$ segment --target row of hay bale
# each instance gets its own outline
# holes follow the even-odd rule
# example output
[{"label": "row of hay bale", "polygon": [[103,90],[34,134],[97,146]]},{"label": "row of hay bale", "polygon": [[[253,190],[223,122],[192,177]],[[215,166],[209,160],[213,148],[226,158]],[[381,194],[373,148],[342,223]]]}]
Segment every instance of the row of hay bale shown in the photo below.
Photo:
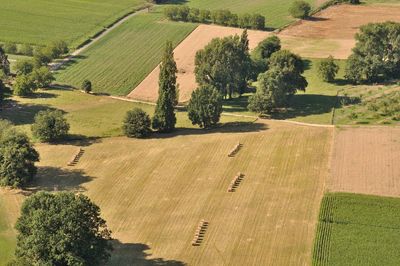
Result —
[{"label": "row of hay bale", "polygon": [[227,191],[230,192],[234,192],[240,184],[240,183],[242,180],[244,176],[245,175],[239,172],[233,179],[229,186]]},{"label": "row of hay bale", "polygon": [[243,145],[239,142],[240,143],[236,144],[234,148],[229,152],[228,157],[232,157],[236,155],[237,153]]},{"label": "row of hay bale", "polygon": [[75,166],[79,161],[79,160],[84,153],[84,150],[81,148],[79,148],[79,149],[76,154],[75,154],[71,160],[68,164],[68,166]]},{"label": "row of hay bale", "polygon": [[204,238],[206,230],[208,227],[209,223],[203,219],[202,219],[199,224],[195,232],[194,238],[193,238],[192,242],[192,246],[200,246]]}]

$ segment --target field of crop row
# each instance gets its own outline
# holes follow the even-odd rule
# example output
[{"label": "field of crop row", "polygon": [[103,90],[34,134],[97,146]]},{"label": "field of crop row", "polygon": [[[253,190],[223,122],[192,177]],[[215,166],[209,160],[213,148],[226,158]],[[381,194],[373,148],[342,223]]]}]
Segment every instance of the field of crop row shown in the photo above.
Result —
[{"label": "field of crop row", "polygon": [[88,79],[92,81],[94,91],[99,92],[121,95],[125,95],[138,85],[160,62],[163,50],[167,41],[172,41],[175,46],[185,38],[196,26],[195,24],[164,21],[160,21],[163,15],[160,8],[150,13],[140,14],[130,19],[111,32],[85,51],[76,59],[70,63],[66,70],[60,70],[56,81],[79,87],[84,79]]},{"label": "field of crop row", "polygon": [[400,231],[400,198],[392,198],[342,193],[329,193],[324,196],[321,204],[319,220],[314,246],[313,259],[313,265],[399,265],[400,261],[398,254],[400,243],[399,235]]},{"label": "field of crop row", "polygon": [[95,33],[125,14],[147,3],[143,0],[121,0],[117,1],[107,0],[94,1],[76,0],[59,0],[55,1],[37,0],[15,0],[11,1],[1,1],[0,18],[0,42],[28,43],[33,44],[44,45],[53,40],[66,40],[73,48]]}]

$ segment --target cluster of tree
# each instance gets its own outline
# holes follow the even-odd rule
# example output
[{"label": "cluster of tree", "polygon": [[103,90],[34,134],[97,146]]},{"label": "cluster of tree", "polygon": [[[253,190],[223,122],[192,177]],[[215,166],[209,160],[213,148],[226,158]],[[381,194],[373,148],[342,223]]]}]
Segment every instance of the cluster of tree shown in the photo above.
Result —
[{"label": "cluster of tree", "polygon": [[13,87],[13,91],[15,95],[22,96],[26,96],[30,94],[34,91],[39,88],[44,88],[49,86],[54,79],[53,75],[47,66],[45,66],[38,64],[33,60],[22,60],[17,62],[16,69],[17,76],[14,83]]},{"label": "cluster of tree", "polygon": [[54,59],[60,58],[63,55],[68,54],[69,50],[67,43],[64,41],[55,41],[50,44],[44,47],[39,47],[35,50],[33,54],[35,63],[37,65],[42,65],[40,66],[46,65],[52,61]]},{"label": "cluster of tree", "polygon": [[35,138],[42,142],[52,142],[64,139],[68,134],[70,127],[69,123],[68,123],[63,114],[60,110],[52,110],[48,109],[50,110],[41,111],[36,114],[34,118],[34,122],[31,127],[32,133]]},{"label": "cluster of tree", "polygon": [[195,8],[190,8],[186,6],[168,6],[164,11],[167,18],[171,20],[176,21],[207,23],[212,23],[225,26],[238,27],[242,28],[251,29],[263,30],[265,27],[265,17],[259,14],[235,14],[230,11],[225,9],[212,11]]},{"label": "cluster of tree", "polygon": [[362,26],[356,36],[356,45],[353,49],[352,55],[347,59],[346,74],[346,78],[355,84],[365,82],[372,83],[370,82],[386,81],[392,79],[400,78],[400,23],[390,22],[385,22],[383,23],[373,23]]},{"label": "cluster of tree", "polygon": [[235,94],[241,94],[247,86],[247,83],[251,76],[252,64],[249,52],[249,42],[246,29],[240,37],[236,35],[223,38],[214,38],[204,49],[197,51],[195,58],[195,74],[197,83],[201,86],[206,85],[210,85],[217,89],[222,96],[231,98]]},{"label": "cluster of tree", "polygon": [[[140,138],[149,136],[152,132],[152,128],[162,133],[172,132],[175,128],[176,122],[175,108],[178,103],[179,96],[176,81],[177,67],[173,55],[173,50],[172,43],[168,42],[160,65],[159,84],[159,95],[156,106],[154,115],[152,119],[146,112],[139,108],[128,111],[123,122],[123,130],[126,136]],[[188,116],[194,125],[198,125],[203,128],[211,127],[218,123],[222,112],[222,95],[218,89],[211,84],[204,84],[193,92],[188,107]],[[245,33],[244,37],[247,41],[247,36]]]},{"label": "cluster of tree", "polygon": [[57,193],[39,192],[27,198],[22,205],[21,210],[21,214],[18,219],[15,227],[18,233],[15,253],[16,257],[9,265],[64,265],[68,266],[79,265],[103,265],[109,260],[112,249],[111,241],[111,232],[107,227],[105,220],[100,217],[100,208],[87,197],[81,194],[77,195],[71,192],[61,192]]},{"label": "cluster of tree", "polygon": [[36,48],[29,44],[23,44],[17,45],[13,43],[5,43],[0,45],[6,53],[11,54],[16,54],[23,55],[32,56]]},{"label": "cluster of tree", "polygon": [[0,120],[0,186],[22,187],[31,181],[34,177],[36,175],[37,169],[34,164],[39,161],[39,155],[33,146],[26,134],[21,133],[11,126],[9,122],[4,120]]},{"label": "cluster of tree", "polygon": [[[299,90],[304,91],[308,84],[304,76],[302,76],[305,69],[304,64],[300,56],[294,54],[286,50],[277,50],[271,54],[267,53],[265,54],[270,56],[265,58],[267,70],[263,73],[259,74],[257,81],[257,90],[255,94],[250,97],[248,108],[252,111],[259,113],[268,113],[272,111],[276,108],[286,107],[291,96],[295,94]],[[277,44],[276,39],[271,39],[270,42]],[[279,46],[275,45],[276,50]]]}]

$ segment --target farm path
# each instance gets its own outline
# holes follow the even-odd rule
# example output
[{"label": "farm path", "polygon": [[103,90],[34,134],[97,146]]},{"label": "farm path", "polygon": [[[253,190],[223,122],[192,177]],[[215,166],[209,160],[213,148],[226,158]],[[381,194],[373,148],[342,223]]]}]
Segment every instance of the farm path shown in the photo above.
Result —
[{"label": "farm path", "polygon": [[110,27],[106,28],[103,32],[96,37],[95,38],[91,38],[89,42],[78,49],[74,51],[68,56],[60,61],[56,62],[50,63],[51,70],[54,71],[58,70],[61,66],[65,64],[71,60],[75,57],[79,56],[80,54],[99,40],[106,36],[108,34],[113,30],[118,27],[126,21],[135,16],[142,13],[148,12],[148,7],[146,7],[128,15],[123,18]]}]

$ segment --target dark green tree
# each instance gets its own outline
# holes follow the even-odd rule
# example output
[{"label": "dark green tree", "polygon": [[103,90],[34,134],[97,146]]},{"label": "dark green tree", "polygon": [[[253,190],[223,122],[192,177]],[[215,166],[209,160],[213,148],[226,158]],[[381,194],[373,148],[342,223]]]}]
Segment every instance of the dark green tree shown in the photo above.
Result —
[{"label": "dark green tree", "polygon": [[217,38],[212,40],[204,49],[197,52],[195,59],[195,69],[196,81],[201,85],[211,85],[219,90],[219,91],[223,96],[231,98],[234,93],[240,93],[246,85],[249,77],[250,57],[248,51],[248,46],[247,33],[244,33],[241,39],[238,35],[222,38],[223,39]]},{"label": "dark green tree", "polygon": [[218,90],[210,85],[206,85],[198,88],[192,92],[191,98],[188,105],[188,116],[191,121],[193,125],[198,125],[202,128],[207,128],[211,127],[215,125],[219,122],[222,111],[222,97]]},{"label": "dark green tree", "polygon": [[176,76],[177,72],[177,68],[176,63],[174,59],[173,47],[171,42],[167,42],[166,48],[164,53],[160,67],[159,82],[159,93],[156,107],[154,116],[152,122],[152,127],[160,132],[170,132],[175,129],[176,119],[174,108],[176,104],[177,94]]},{"label": "dark green tree", "polygon": [[150,135],[151,131],[151,120],[149,116],[146,112],[139,108],[134,108],[134,109],[127,112],[125,118],[123,122],[123,130],[125,135],[129,137],[140,138],[146,137]]},{"label": "dark green tree", "polygon": [[272,35],[261,41],[251,54],[252,64],[252,72],[251,77],[254,81],[256,79],[259,73],[261,73],[265,72],[268,68],[268,60],[274,52],[281,50],[281,43],[280,39],[276,35]]},{"label": "dark green tree", "polygon": [[318,74],[320,78],[324,81],[329,82],[333,82],[339,70],[339,67],[332,56],[327,57],[329,58],[320,61],[318,65]]},{"label": "dark green tree", "polygon": [[348,58],[346,69],[346,78],[354,83],[360,83],[365,81],[369,83],[373,82],[384,81],[391,79],[400,77],[400,23],[390,22],[386,22],[382,23],[372,23],[362,26],[358,34],[356,34],[356,45],[351,56]]},{"label": "dark green tree", "polygon": [[90,80],[85,79],[82,83],[81,88],[81,89],[87,93],[90,93],[92,90],[92,84]]},{"label": "dark green tree", "polygon": [[11,125],[3,120],[0,124],[0,186],[22,187],[32,180],[36,174],[37,170],[34,163],[39,161],[39,155],[26,135],[17,131],[11,127]]},{"label": "dark green tree", "polygon": [[44,88],[48,87],[51,83],[51,82],[55,80],[55,79],[52,73],[47,66],[42,66],[42,67],[34,68],[30,76],[34,83],[36,88]]},{"label": "dark green tree", "polygon": [[310,4],[304,1],[294,1],[292,5],[289,10],[289,13],[295,18],[299,18],[304,19],[310,16],[311,8]]},{"label": "dark green tree", "polygon": [[100,208],[96,205],[86,196],[81,194],[77,195],[71,192],[61,192],[57,193],[39,192],[26,199],[22,205],[21,210],[21,215],[18,219],[15,227],[18,233],[15,253],[16,257],[16,264],[21,261],[35,266],[46,265],[63,265],[67,266],[84,265],[102,265],[109,260],[112,247],[110,243],[111,233],[107,228],[106,222],[100,217]]},{"label": "dark green tree", "polygon": [[0,68],[5,76],[9,76],[10,74],[10,63],[8,59],[8,56],[6,55],[4,50],[0,46]]},{"label": "dark green tree", "polygon": [[35,120],[31,127],[32,132],[34,137],[43,142],[51,142],[61,140],[67,136],[70,127],[67,121],[60,110],[44,110],[46,111],[41,111],[36,114],[34,120]]}]

